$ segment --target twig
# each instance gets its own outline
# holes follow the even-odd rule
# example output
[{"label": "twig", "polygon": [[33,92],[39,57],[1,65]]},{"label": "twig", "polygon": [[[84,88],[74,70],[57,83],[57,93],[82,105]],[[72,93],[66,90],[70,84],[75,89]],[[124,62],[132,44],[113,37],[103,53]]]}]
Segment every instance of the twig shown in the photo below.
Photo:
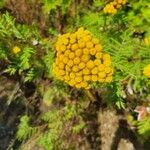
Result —
[{"label": "twig", "polygon": [[86,90],[86,93],[91,102],[97,101],[96,100],[94,96],[90,90]]},{"label": "twig", "polygon": [[19,83],[16,83],[15,87],[8,99],[7,104],[10,105],[10,104],[14,98],[16,93],[18,92],[19,88],[20,88]]}]

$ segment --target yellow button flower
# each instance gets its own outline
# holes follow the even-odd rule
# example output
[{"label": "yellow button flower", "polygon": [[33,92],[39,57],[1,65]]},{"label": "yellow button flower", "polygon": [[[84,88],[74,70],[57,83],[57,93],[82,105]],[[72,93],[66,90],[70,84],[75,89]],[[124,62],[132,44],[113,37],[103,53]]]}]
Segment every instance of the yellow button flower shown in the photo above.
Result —
[{"label": "yellow button flower", "polygon": [[80,71],[79,70],[78,66],[75,65],[72,67],[72,71],[76,72]]},{"label": "yellow button flower", "polygon": [[102,50],[102,46],[100,44],[96,44],[95,47],[94,47],[97,52]]},{"label": "yellow button flower", "polygon": [[69,40],[65,38],[62,40],[62,41],[64,45],[67,45],[69,42]]},{"label": "yellow button flower", "polygon": [[110,66],[111,66],[111,61],[109,60],[104,60],[103,64],[107,67]]},{"label": "yellow button flower", "polygon": [[104,61],[110,61],[110,55],[108,54],[103,54],[103,57]]},{"label": "yellow button flower", "polygon": [[100,64],[98,67],[99,72],[100,71],[104,71],[105,67],[103,64]]},{"label": "yellow button flower", "polygon": [[71,68],[67,65],[66,64],[65,69],[68,73],[69,72],[71,71]]},{"label": "yellow button flower", "polygon": [[62,61],[64,57],[64,55],[62,54],[58,56],[59,60]]},{"label": "yellow button flower", "polygon": [[56,42],[56,46],[55,46],[57,51],[61,50],[60,49],[60,47],[59,44],[58,46]]},{"label": "yellow button flower", "polygon": [[74,44],[76,41],[76,39],[74,38],[70,38],[70,44]]},{"label": "yellow button flower", "polygon": [[79,48],[84,48],[85,46],[85,45],[84,41],[80,40],[78,43]]},{"label": "yellow button flower", "polygon": [[59,64],[59,68],[62,69],[64,69],[64,63],[60,62]]},{"label": "yellow button flower", "polygon": [[85,36],[84,38],[83,36],[83,41],[86,42],[90,41],[91,40],[91,36]]},{"label": "yellow button flower", "polygon": [[105,83],[105,79],[101,78],[99,78],[98,81],[103,83],[104,81]]},{"label": "yellow button flower", "polygon": [[79,64],[80,62],[80,58],[79,57],[75,57],[74,60],[73,60],[75,65]]},{"label": "yellow button flower", "polygon": [[82,33],[84,32],[84,28],[82,27],[80,27],[77,31],[77,33],[81,34]]},{"label": "yellow button flower", "polygon": [[99,59],[95,59],[94,62],[95,65],[97,66],[101,65],[101,60]]},{"label": "yellow button flower", "polygon": [[89,68],[90,69],[94,67],[94,62],[91,60],[89,60],[86,65],[88,69]]},{"label": "yellow button flower", "polygon": [[69,84],[72,86],[75,86],[76,83],[75,80],[70,80]]},{"label": "yellow button flower", "polygon": [[75,55],[78,56],[78,57],[82,55],[82,50],[80,49],[78,49],[75,51]]},{"label": "yellow button flower", "polygon": [[91,74],[97,74],[98,72],[98,68],[96,67],[94,67],[91,72],[93,73]]},{"label": "yellow button flower", "polygon": [[105,73],[109,73],[113,70],[109,67],[105,67],[104,71],[105,69]]},{"label": "yellow button flower", "polygon": [[96,55],[97,60],[98,59],[102,58],[102,52],[97,52]]},{"label": "yellow button flower", "polygon": [[103,10],[105,14],[106,13],[111,14],[115,14],[119,8],[120,8],[124,5],[126,4],[127,0],[115,0],[111,2],[106,5]]},{"label": "yellow button flower", "polygon": [[89,49],[85,48],[83,50],[83,54],[88,55],[89,53]]},{"label": "yellow button flower", "polygon": [[90,70],[86,68],[83,69],[83,74],[86,75],[90,74]]},{"label": "yellow button flower", "polygon": [[69,38],[70,37],[70,33],[67,33],[62,35],[64,38]]},{"label": "yellow button flower", "polygon": [[70,52],[69,57],[71,59],[73,59],[75,56],[76,55],[72,52]]},{"label": "yellow button flower", "polygon": [[84,75],[84,80],[86,81],[90,81],[91,79],[91,75]]},{"label": "yellow button flower", "polygon": [[83,62],[82,61],[79,65],[79,68],[82,69],[85,67],[85,63]]},{"label": "yellow button flower", "polygon": [[67,64],[69,60],[67,57],[64,57],[62,61],[63,61],[64,64]]},{"label": "yellow button flower", "polygon": [[59,72],[59,75],[63,76],[61,75],[65,75],[65,71],[63,70],[59,70],[58,74]]},{"label": "yellow button flower", "polygon": [[105,82],[111,82],[112,80],[112,76],[110,77],[106,77]]},{"label": "yellow button flower", "polygon": [[106,77],[106,73],[104,72],[100,72],[99,74],[98,72],[98,77],[101,78],[102,78]]},{"label": "yellow button flower", "polygon": [[81,87],[86,88],[88,87],[88,83],[86,82],[81,82]]},{"label": "yellow button flower", "polygon": [[75,78],[75,73],[71,72],[70,74],[70,78],[73,79]]},{"label": "yellow button flower", "polygon": [[71,67],[74,65],[73,60],[69,60],[67,64],[70,68]]},{"label": "yellow button flower", "polygon": [[83,86],[79,83],[74,86],[77,88],[81,88]]},{"label": "yellow button flower", "polygon": [[146,45],[150,45],[150,37],[146,37],[144,40],[144,41]]},{"label": "yellow button flower", "polygon": [[84,34],[89,35],[91,34],[91,32],[87,30],[84,30]]},{"label": "yellow button flower", "polygon": [[73,33],[72,35],[71,33],[69,38],[72,39],[76,39],[76,34]]},{"label": "yellow button flower", "polygon": [[87,42],[86,45],[86,47],[90,49],[90,48],[94,48],[92,47],[94,46],[92,42]]},{"label": "yellow button flower", "polygon": [[76,77],[75,76],[75,81],[78,83],[82,81],[82,77],[80,76]]},{"label": "yellow button flower", "polygon": [[83,55],[81,58],[82,61],[86,63],[87,62],[89,61],[90,57],[89,55]]},{"label": "yellow button flower", "polygon": [[95,55],[96,54],[96,50],[97,49],[94,48],[90,49],[90,53],[91,55]]},{"label": "yellow button flower", "polygon": [[76,76],[82,76],[83,72],[82,74],[82,71],[78,71],[80,72],[76,72]]},{"label": "yellow button flower", "polygon": [[71,49],[71,46],[73,45],[69,44],[67,45],[67,49]]},{"label": "yellow button flower", "polygon": [[[85,28],[81,28],[77,31],[78,32],[65,34],[60,36],[57,41],[55,46],[57,51],[56,55],[56,59],[54,64],[53,67],[53,72],[56,76],[58,79],[63,80],[68,84],[77,88],[81,88],[88,89],[91,87],[91,82],[97,82],[97,81],[102,83],[105,82],[111,82],[112,78],[113,70],[111,66],[111,64],[110,55],[106,54],[102,52],[102,47],[98,39],[94,38],[90,32],[91,31],[85,30],[83,29]],[[109,9],[113,8],[110,4]]]},{"label": "yellow button flower", "polygon": [[63,53],[66,49],[66,46],[65,45],[61,45],[60,49]]},{"label": "yellow button flower", "polygon": [[56,53],[57,59],[62,53],[61,52],[57,52],[57,55]]},{"label": "yellow button flower", "polygon": [[74,50],[78,49],[78,44],[73,44],[71,48],[72,51],[76,51]]},{"label": "yellow button flower", "polygon": [[69,82],[70,78],[69,76],[65,76],[64,78],[67,82],[68,80]]},{"label": "yellow button flower", "polygon": [[21,50],[21,48],[17,46],[14,46],[12,50],[14,54],[16,54],[20,52]]},{"label": "yellow button flower", "polygon": [[98,76],[96,75],[92,75],[92,81],[95,82],[98,80]]},{"label": "yellow button flower", "polygon": [[63,58],[64,56],[68,57],[71,52],[71,51],[67,49],[64,53],[64,54]]},{"label": "yellow button flower", "polygon": [[146,66],[145,65],[143,72],[143,73],[146,77],[150,78],[150,64]]}]

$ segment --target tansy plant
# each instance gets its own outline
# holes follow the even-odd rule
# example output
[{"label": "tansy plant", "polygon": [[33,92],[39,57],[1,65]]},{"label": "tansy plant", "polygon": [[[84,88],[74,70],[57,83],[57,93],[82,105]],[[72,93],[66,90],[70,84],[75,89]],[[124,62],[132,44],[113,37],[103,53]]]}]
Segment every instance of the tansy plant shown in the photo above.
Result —
[{"label": "tansy plant", "polygon": [[126,1],[128,0],[115,0],[111,2],[106,5],[103,10],[105,14],[106,13],[111,14],[115,14],[117,11],[119,9],[128,2]]},{"label": "tansy plant", "polygon": [[74,33],[69,33],[61,35],[56,43],[56,47],[57,55],[56,60],[54,64],[54,73],[58,79],[63,80],[70,85],[75,87],[78,88],[83,88],[88,89],[91,87],[91,83],[94,82],[100,82],[102,83],[107,82],[111,82],[112,80],[113,68],[112,70],[110,55],[103,52],[102,50],[102,46],[99,41],[98,39],[94,38],[90,32],[88,30],[84,30],[84,28],[80,28]]},{"label": "tansy plant", "polygon": [[146,37],[144,40],[144,42],[146,45],[150,45],[150,37]]},{"label": "tansy plant", "polygon": [[146,77],[150,78],[150,64],[146,66],[145,65],[143,73]]},{"label": "tansy plant", "polygon": [[20,52],[21,50],[21,48],[17,46],[14,46],[12,50],[13,53],[16,54]]}]

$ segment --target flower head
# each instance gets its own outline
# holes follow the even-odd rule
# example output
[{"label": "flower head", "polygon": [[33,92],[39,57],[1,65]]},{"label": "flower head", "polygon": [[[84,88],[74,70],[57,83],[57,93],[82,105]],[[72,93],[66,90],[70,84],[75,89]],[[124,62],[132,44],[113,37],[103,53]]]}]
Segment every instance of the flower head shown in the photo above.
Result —
[{"label": "flower head", "polygon": [[150,78],[150,64],[146,66],[145,65],[143,72],[143,73],[146,77]]},{"label": "flower head", "polygon": [[54,73],[59,80],[63,80],[68,84],[77,88],[82,88],[89,89],[90,87],[91,82],[111,82],[112,80],[113,69],[112,69],[110,56],[109,54],[105,54],[102,50],[102,46],[99,41],[99,40],[93,37],[91,33],[83,28],[79,28],[76,32],[64,34],[59,37],[56,43],[56,47],[57,55],[56,60],[54,66]]},{"label": "flower head", "polygon": [[146,45],[150,45],[150,37],[146,37],[144,40],[144,42]]},{"label": "flower head", "polygon": [[20,52],[21,50],[21,48],[17,46],[14,46],[12,50],[13,53],[16,54]]},{"label": "flower head", "polygon": [[127,3],[127,0],[114,0],[114,1],[109,3],[105,6],[103,10],[105,14],[106,13],[109,14],[113,14],[117,13],[117,10],[121,8],[121,7]]}]

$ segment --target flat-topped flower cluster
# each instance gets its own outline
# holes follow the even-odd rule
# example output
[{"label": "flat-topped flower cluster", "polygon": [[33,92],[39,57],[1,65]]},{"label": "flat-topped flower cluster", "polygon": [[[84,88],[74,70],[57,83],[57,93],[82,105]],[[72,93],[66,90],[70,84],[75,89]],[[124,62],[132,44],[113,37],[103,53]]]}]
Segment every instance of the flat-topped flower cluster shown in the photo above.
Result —
[{"label": "flat-topped flower cluster", "polygon": [[64,81],[70,85],[75,87],[78,88],[82,88],[89,89],[92,82],[110,82],[112,81],[112,77],[113,71],[111,64],[111,60],[110,55],[103,52],[102,49],[102,45],[100,44],[98,39],[93,37],[90,31],[83,29],[85,28],[80,28],[74,33],[69,33],[61,35],[58,39],[56,43],[56,52],[57,50],[56,58],[53,71],[57,78]]},{"label": "flat-topped flower cluster", "polygon": [[103,10],[105,14],[106,13],[111,14],[115,14],[117,11],[119,9],[128,2],[126,1],[128,0],[115,0],[111,2],[106,5]]},{"label": "flat-topped flower cluster", "polygon": [[150,78],[150,64],[146,66],[145,65],[143,72],[143,73],[146,77]]}]

